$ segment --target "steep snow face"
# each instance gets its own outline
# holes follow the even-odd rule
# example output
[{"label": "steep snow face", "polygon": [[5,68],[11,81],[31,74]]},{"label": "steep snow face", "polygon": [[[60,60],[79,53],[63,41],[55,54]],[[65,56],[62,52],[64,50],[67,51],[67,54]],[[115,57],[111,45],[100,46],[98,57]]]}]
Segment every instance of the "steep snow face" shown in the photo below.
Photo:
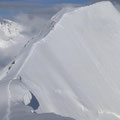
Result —
[{"label": "steep snow face", "polygon": [[[120,55],[119,57],[120,51],[120,15],[119,13],[110,2],[101,2],[90,6],[84,7],[65,13],[60,20],[53,18],[53,22],[57,22],[53,29],[42,40],[38,37],[36,37],[36,43],[32,46],[32,43],[22,51],[24,52],[16,59],[15,63],[9,70],[8,75],[2,81],[7,79],[8,80],[14,77],[21,76],[21,81],[26,87],[36,98],[39,103],[39,108],[34,112],[39,113],[49,113],[53,112],[60,115],[69,117],[74,118],[78,120],[108,120],[119,120],[120,118],[120,79]],[[25,104],[28,104],[32,98],[30,93],[28,92],[27,96],[22,96]],[[8,117],[14,116],[14,112],[12,112]],[[29,50],[31,45],[32,47],[30,53]],[[13,106],[10,107],[14,111]],[[28,54],[27,58],[24,57]]]},{"label": "steep snow face", "polygon": [[97,119],[101,120],[112,119],[120,119],[119,110],[120,112],[120,80],[119,82],[120,74],[120,58],[119,54],[120,48],[120,15],[110,2],[102,2],[89,6],[80,8],[70,12],[65,13],[55,26],[50,32],[42,41],[38,42],[34,45],[19,74],[22,78],[23,81],[36,97],[40,104],[39,109],[35,112],[39,113],[44,112],[53,112],[62,115],[71,117],[80,120],[80,119],[87,120],[93,120]]}]

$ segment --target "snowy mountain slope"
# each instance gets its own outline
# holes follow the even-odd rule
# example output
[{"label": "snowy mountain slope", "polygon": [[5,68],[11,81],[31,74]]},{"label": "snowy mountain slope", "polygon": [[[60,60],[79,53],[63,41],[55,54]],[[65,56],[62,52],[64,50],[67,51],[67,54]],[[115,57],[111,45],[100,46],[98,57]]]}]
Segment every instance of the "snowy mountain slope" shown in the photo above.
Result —
[{"label": "snowy mountain slope", "polygon": [[[32,117],[30,117],[31,111],[26,111],[25,112],[26,114],[24,116],[23,112],[24,110],[22,109],[20,112],[18,107],[17,109],[16,105],[17,103],[17,106],[21,106],[21,104],[19,105],[19,103],[30,104],[29,103],[31,99],[32,101],[31,97],[27,97],[32,95],[31,94],[29,90],[23,83],[20,79],[20,77],[17,73],[19,72],[19,69],[21,69],[22,65],[25,61],[26,57],[30,55],[29,54],[31,48],[34,43],[40,39],[41,39],[47,35],[54,26],[55,22],[56,21],[50,20],[50,21],[45,28],[45,29],[42,30],[39,35],[37,35],[30,39],[29,38],[21,49],[20,47],[20,50],[10,64],[8,64],[5,68],[0,71],[0,85],[1,85],[0,89],[0,93],[2,98],[4,102],[0,101],[0,107],[1,107],[0,111],[0,115],[2,120],[9,120],[12,116],[12,119],[18,119],[16,120],[23,118],[26,120],[26,118],[29,118],[29,120],[33,118],[37,120],[39,118],[47,120],[48,118],[47,116],[51,116],[50,119],[55,119],[56,117],[62,120],[63,119],[69,120],[73,120],[73,119],[61,117],[56,115],[52,115],[52,114],[45,116],[43,115],[35,115]],[[16,114],[11,116],[12,112],[12,108],[14,108],[15,106],[16,111],[19,111],[19,115],[21,112],[21,117],[18,117],[20,116]],[[62,13],[60,12],[58,16],[60,17],[63,12]],[[22,107],[20,108],[25,108],[26,107]],[[56,17],[54,19],[58,20],[56,18]],[[16,84],[14,84],[15,83],[13,82],[18,83]],[[26,91],[27,89],[27,93],[26,95]],[[13,87],[13,84],[15,85]],[[4,87],[4,88],[2,87],[3,85]],[[20,89],[23,88],[25,89]],[[5,93],[4,95],[2,94]],[[29,110],[31,109],[26,109]],[[1,63],[3,63],[2,61]],[[6,90],[6,94],[5,92]],[[25,95],[26,97],[24,97]],[[5,49],[4,50],[5,52]],[[28,112],[28,115],[27,113]]]},{"label": "snowy mountain slope", "polygon": [[[10,112],[5,115],[9,115],[8,119],[16,114],[14,106],[15,102],[19,104],[16,98],[20,98],[21,102],[31,102],[33,97],[32,94],[34,95],[39,105],[35,110],[36,113],[53,113],[77,119],[78,120],[120,120],[120,108],[119,104],[120,98],[119,76],[120,66],[119,48],[120,40],[120,15],[119,13],[110,2],[101,2],[93,5],[80,8],[74,10],[66,13],[58,20],[52,22],[53,24],[49,26],[48,32],[46,28],[42,34],[43,35],[36,36],[35,40],[29,42],[20,54],[10,66],[3,71],[7,71],[7,76],[3,77],[0,82],[1,85],[7,83],[6,86],[10,85],[10,89],[14,88],[12,86],[17,79],[21,83],[17,83],[17,89],[19,90],[7,91],[8,101],[5,103],[9,102],[10,94],[12,95],[10,99],[12,102],[6,107]],[[27,98],[21,100],[21,98],[24,98],[24,94],[27,90]],[[24,87],[18,87],[20,85],[25,86],[25,90],[20,89]],[[19,92],[22,94],[18,97],[15,96]],[[34,116],[36,114],[30,113]],[[32,107],[34,108],[34,104]],[[17,117],[14,118],[18,119]]]},{"label": "snowy mountain slope", "polygon": [[0,60],[0,70],[10,63],[10,62],[16,55],[20,50],[21,48],[26,42],[29,38],[29,36],[28,36],[24,34],[23,35],[24,28],[23,26],[15,22],[8,20],[0,20],[0,57],[1,55]]}]

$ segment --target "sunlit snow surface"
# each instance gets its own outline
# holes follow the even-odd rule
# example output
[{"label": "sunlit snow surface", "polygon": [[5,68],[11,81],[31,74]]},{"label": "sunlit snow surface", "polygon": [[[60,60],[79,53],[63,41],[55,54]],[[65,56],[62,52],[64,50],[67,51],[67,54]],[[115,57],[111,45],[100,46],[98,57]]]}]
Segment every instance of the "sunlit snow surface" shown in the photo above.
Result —
[{"label": "sunlit snow surface", "polygon": [[[34,38],[25,45],[23,51],[22,50],[16,59],[11,62],[2,72],[1,70],[0,93],[1,97],[0,102],[0,115],[3,120],[28,120],[32,119],[36,120],[40,119],[42,120],[41,115],[45,115],[45,117],[49,115],[53,115],[51,120],[56,120],[60,118],[56,118],[55,119],[55,114],[66,117],[71,117],[66,119],[61,116],[60,120],[70,120],[74,119],[79,120],[120,120],[120,15],[119,13],[110,2],[101,2],[93,5],[80,8],[73,10],[68,11],[61,16],[61,18],[57,19],[62,12],[58,13],[49,23],[42,33]],[[30,108],[29,106],[32,100],[39,105],[35,108],[34,104]],[[51,116],[47,117],[50,119]],[[54,114],[49,114],[51,113],[56,113]],[[45,120],[48,120],[46,117]]]}]

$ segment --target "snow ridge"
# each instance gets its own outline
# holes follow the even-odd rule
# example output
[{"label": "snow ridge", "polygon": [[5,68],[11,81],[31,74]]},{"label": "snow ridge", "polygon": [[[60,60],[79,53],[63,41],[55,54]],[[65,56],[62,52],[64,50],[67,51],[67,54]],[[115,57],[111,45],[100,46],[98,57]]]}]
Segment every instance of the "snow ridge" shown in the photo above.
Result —
[{"label": "snow ridge", "polygon": [[[16,78],[20,75],[24,79],[22,79],[30,91],[34,94],[40,105],[36,113],[47,112],[53,112],[60,115],[72,117],[79,120],[81,119],[86,120],[97,120],[105,119],[104,116],[109,118],[111,115],[115,118],[120,119],[119,114],[120,108],[119,104],[120,98],[119,88],[120,82],[119,84],[120,59],[119,55],[120,33],[119,31],[120,27],[119,19],[120,21],[120,15],[114,8],[110,2],[102,2],[94,5],[89,6],[73,10],[64,14],[64,12],[59,13],[60,17],[53,18],[40,34],[34,37],[29,41],[25,45],[21,51],[14,60],[15,64],[10,64],[8,67],[8,75],[2,80],[10,80],[8,86],[8,105],[7,116],[8,120],[9,120],[11,105],[10,107],[11,94],[10,87],[12,78]],[[109,15],[109,11],[111,12]]]}]

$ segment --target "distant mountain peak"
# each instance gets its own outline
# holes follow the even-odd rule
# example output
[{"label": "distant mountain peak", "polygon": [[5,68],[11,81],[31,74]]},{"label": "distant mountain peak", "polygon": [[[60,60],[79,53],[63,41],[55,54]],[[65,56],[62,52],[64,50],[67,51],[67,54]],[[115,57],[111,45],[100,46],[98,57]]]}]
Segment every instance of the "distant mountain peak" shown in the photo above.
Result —
[{"label": "distant mountain peak", "polygon": [[23,29],[21,25],[12,21],[6,19],[1,21],[0,22],[0,31],[4,32],[5,35],[9,37],[13,37],[19,35],[22,30]]},{"label": "distant mountain peak", "polygon": [[10,20],[4,19],[0,19],[0,48],[6,48],[10,46],[15,42],[19,39],[18,38],[22,36],[21,32],[23,31],[23,27],[19,24]]}]

